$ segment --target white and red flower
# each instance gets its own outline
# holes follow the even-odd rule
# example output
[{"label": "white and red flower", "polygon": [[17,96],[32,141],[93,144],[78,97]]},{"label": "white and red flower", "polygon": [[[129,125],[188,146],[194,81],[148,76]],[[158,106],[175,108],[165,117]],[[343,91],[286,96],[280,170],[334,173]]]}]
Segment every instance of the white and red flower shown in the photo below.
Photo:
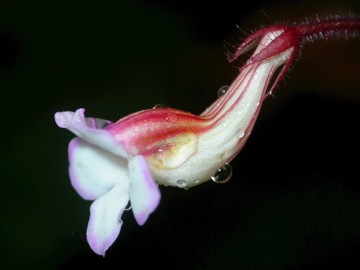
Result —
[{"label": "white and red flower", "polygon": [[[68,129],[77,136],[69,144],[70,177],[72,185],[82,198],[93,201],[87,232],[87,238],[90,246],[95,253],[103,255],[117,238],[122,225],[121,216],[130,201],[135,218],[139,225],[144,225],[150,214],[156,210],[161,197],[158,185],[188,188],[204,183],[213,177],[217,171],[234,158],[245,144],[254,125],[265,97],[272,91],[291,64],[298,50],[300,41],[319,32],[323,33],[339,26],[335,21],[331,24],[325,23],[327,28],[298,25],[291,27],[278,25],[261,30],[253,34],[241,44],[231,60],[236,59],[239,55],[252,49],[256,50],[241,69],[239,75],[229,87],[226,93],[220,97],[200,115],[196,115],[171,108],[156,108],[145,110],[132,114],[113,123],[109,121],[95,118],[85,118],[83,108],[73,112],[59,112],[55,114],[55,121],[59,127]],[[278,68],[283,68],[271,86],[271,79]]]}]

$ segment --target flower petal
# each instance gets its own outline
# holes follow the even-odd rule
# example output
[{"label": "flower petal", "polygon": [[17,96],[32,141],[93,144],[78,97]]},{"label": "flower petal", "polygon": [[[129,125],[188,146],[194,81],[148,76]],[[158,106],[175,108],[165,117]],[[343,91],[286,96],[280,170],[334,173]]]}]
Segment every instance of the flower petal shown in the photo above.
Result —
[{"label": "flower petal", "polygon": [[57,125],[62,128],[66,128],[72,132],[79,137],[92,144],[99,146],[112,153],[128,159],[129,156],[123,148],[113,137],[109,132],[103,129],[104,125],[111,122],[106,120],[94,118],[85,118],[84,114],[85,110],[83,109],[78,109],[75,113],[70,111],[62,112],[57,112],[55,115],[55,120]]},{"label": "flower petal", "polygon": [[177,168],[184,164],[188,159],[196,153],[198,144],[198,137],[195,133],[191,132],[182,132],[176,135],[169,136],[151,150],[155,152],[151,155],[147,155],[147,160],[152,168],[159,168],[167,170]]},{"label": "flower petal", "polygon": [[111,189],[115,184],[115,183],[128,178],[127,171],[127,160],[108,152],[97,146],[90,144],[82,139],[80,138],[74,138],[69,145],[69,160],[70,164],[69,169],[70,180],[72,185],[82,198],[89,200],[94,200],[101,196]]},{"label": "flower petal", "polygon": [[90,218],[87,230],[87,240],[91,248],[96,254],[104,256],[107,249],[114,243],[120,232],[123,223],[121,219],[122,214],[129,200],[129,181],[123,181],[116,184],[108,193],[94,201],[90,209]]},{"label": "flower petal", "polygon": [[130,185],[130,189],[129,194],[133,213],[136,220],[139,225],[143,225],[146,221],[151,213],[156,209],[159,203],[161,195],[158,186],[154,181],[152,177],[151,173],[145,159],[143,156],[138,155],[131,159],[129,162]]}]

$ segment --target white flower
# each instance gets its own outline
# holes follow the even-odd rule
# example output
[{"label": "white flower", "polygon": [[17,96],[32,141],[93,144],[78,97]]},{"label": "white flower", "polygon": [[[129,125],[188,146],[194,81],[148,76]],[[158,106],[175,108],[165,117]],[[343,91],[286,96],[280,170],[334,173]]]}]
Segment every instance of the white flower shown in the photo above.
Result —
[{"label": "white flower", "polygon": [[56,123],[61,127],[69,129],[79,137],[72,140],[69,145],[69,159],[70,165],[69,172],[72,185],[82,198],[89,200],[94,200],[90,209],[90,218],[87,231],[87,239],[90,246],[95,253],[104,256],[107,249],[111,246],[118,236],[122,225],[121,217],[129,201],[136,220],[139,225],[143,225],[151,214],[158,206],[160,199],[160,193],[157,185],[154,181],[144,157],[140,155],[129,156],[107,131],[101,128],[109,121],[92,118],[84,118],[84,109],[79,109],[75,113],[69,112],[56,113],[55,117]]}]

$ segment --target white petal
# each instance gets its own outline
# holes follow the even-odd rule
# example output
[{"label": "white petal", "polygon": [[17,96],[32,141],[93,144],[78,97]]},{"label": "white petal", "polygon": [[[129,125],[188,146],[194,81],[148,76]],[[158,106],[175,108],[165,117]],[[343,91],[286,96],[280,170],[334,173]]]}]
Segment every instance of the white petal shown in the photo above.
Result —
[{"label": "white petal", "polygon": [[129,161],[130,187],[130,192],[129,190],[131,204],[133,213],[136,220],[139,225],[143,225],[146,221],[151,213],[156,209],[159,203],[161,195],[158,186],[154,181],[152,177],[151,173],[145,159],[143,156],[136,156]]},{"label": "white petal", "polygon": [[55,115],[55,120],[57,125],[62,128],[66,128],[78,136],[90,143],[99,146],[112,153],[120,156],[126,158],[128,157],[128,155],[121,145],[117,142],[109,132],[105,130],[100,126],[110,122],[109,121],[95,118],[85,118],[84,113],[85,109],[78,109],[75,113],[70,111],[62,112],[57,112]]},{"label": "white petal", "polygon": [[124,181],[128,181],[127,164],[127,160],[108,152],[97,146],[88,143],[82,139],[76,138],[69,143],[69,163],[70,161],[69,173],[72,185],[82,198],[89,200],[94,200],[101,196],[111,189],[117,182]]},{"label": "white petal", "polygon": [[129,191],[129,181],[123,181],[123,182],[116,184],[108,193],[94,201],[90,209],[90,218],[87,230],[87,240],[91,248],[96,254],[104,256],[106,251],[114,242],[119,235],[122,224],[121,217],[129,200],[128,190]]}]

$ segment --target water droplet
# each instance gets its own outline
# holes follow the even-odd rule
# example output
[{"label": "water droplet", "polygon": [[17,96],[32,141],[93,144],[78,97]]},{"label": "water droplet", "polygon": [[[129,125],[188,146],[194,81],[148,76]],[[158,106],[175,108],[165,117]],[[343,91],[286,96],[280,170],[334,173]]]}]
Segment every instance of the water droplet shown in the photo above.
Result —
[{"label": "water droplet", "polygon": [[126,206],[124,210],[127,211],[131,210],[132,209],[131,202],[129,201]]},{"label": "water droplet", "polygon": [[256,106],[259,106],[260,105],[260,101],[257,101],[256,104]]},{"label": "water droplet", "polygon": [[236,137],[240,139],[240,138],[244,137],[245,133],[243,129],[238,129],[236,132]]},{"label": "water droplet", "polygon": [[200,179],[195,179],[194,182],[196,184],[198,184],[200,181]]},{"label": "water droplet", "polygon": [[176,114],[169,112],[168,111],[165,115],[165,119],[167,122],[174,123],[177,121],[177,117]]},{"label": "water droplet", "polygon": [[156,152],[159,153],[163,153],[164,149],[159,147],[159,148],[156,149]]},{"label": "water droplet", "polygon": [[186,188],[187,186],[187,181],[182,179],[181,180],[177,180],[176,183],[177,187],[182,188]]},{"label": "water droplet", "polygon": [[158,146],[160,147],[156,147],[153,149],[151,151],[152,156],[156,156],[161,155],[163,154],[164,150],[163,146]]},{"label": "water droplet", "polygon": [[222,168],[218,169],[214,176],[211,177],[211,178],[215,183],[219,183],[221,184],[225,183],[230,180],[230,179],[232,175],[232,166],[231,168],[230,164],[226,163]]},{"label": "water droplet", "polygon": [[218,91],[218,97],[220,97],[224,95],[227,91],[229,87],[228,85],[223,85],[225,86],[221,86]]},{"label": "water droplet", "polygon": [[168,108],[168,106],[164,104],[159,103],[161,104],[156,104],[153,108],[153,109],[160,108]]}]

